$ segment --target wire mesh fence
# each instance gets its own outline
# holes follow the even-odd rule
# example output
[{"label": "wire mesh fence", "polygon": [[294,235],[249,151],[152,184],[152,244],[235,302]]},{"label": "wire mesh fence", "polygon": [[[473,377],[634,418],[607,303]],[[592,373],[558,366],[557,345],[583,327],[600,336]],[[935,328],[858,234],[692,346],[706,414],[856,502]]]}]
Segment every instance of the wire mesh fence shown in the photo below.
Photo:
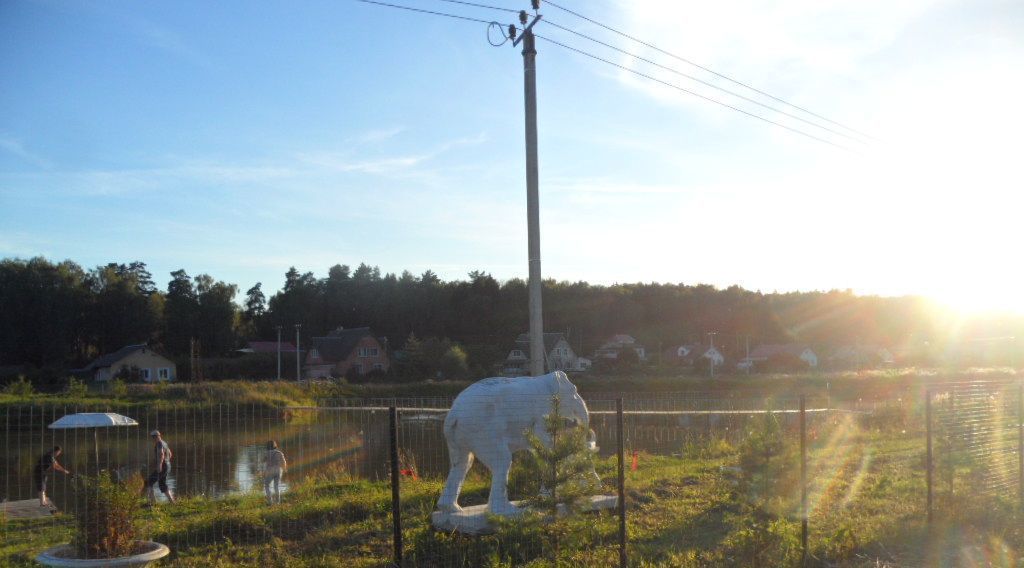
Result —
[{"label": "wire mesh fence", "polygon": [[[356,559],[407,566],[519,565],[531,562],[611,566],[628,556],[630,563],[774,565],[781,558],[838,560],[864,548],[849,535],[852,517],[878,505],[864,496],[875,493],[907,518],[925,518],[931,470],[936,509],[953,507],[955,497],[1012,501],[1021,498],[1021,401],[1019,384],[987,382],[937,385],[919,398],[837,408],[826,396],[741,399],[690,393],[588,398],[585,417],[572,408],[570,394],[560,398],[561,428],[586,427],[580,448],[554,456],[541,450],[569,432],[544,422],[553,407],[550,395],[497,398],[466,405],[445,397],[323,400],[312,406],[283,408],[229,404],[163,408],[113,404],[96,407],[29,405],[0,408],[5,433],[0,467],[5,539],[25,544],[6,558],[16,565],[45,547],[69,541],[78,520],[96,513],[80,483],[52,469],[45,471],[46,495],[60,513],[52,515],[31,512],[40,497],[39,465],[60,445],[56,461],[74,474],[89,477],[106,470],[138,492],[139,503],[150,501],[141,489],[152,480],[152,505],[138,513],[145,536],[169,545],[177,558],[229,556],[237,564],[285,565],[298,556],[323,565]],[[558,471],[576,469],[586,459],[598,479],[582,493],[602,503],[591,508],[576,500],[573,514],[558,513],[576,494],[575,486],[551,493],[544,480],[559,488]],[[47,427],[61,417],[78,412],[115,412],[135,419],[137,427],[57,430]],[[446,479],[466,469],[458,504],[487,528],[464,530],[437,522],[436,511],[452,511]],[[531,506],[542,512],[509,522],[486,514],[497,496],[518,510]],[[169,446],[169,466],[162,477],[154,430]],[[258,548],[256,557],[231,557],[232,545]],[[461,426],[462,445],[451,446],[453,413]],[[492,486],[507,471],[507,493],[493,493]],[[272,441],[286,459],[273,458]]]},{"label": "wire mesh fence", "polygon": [[967,381],[933,385],[928,392],[932,479],[931,488],[935,508],[953,510],[966,501],[1017,501],[1024,497],[1024,462],[1022,456],[1024,409],[1024,390],[1019,383],[1000,381]]}]

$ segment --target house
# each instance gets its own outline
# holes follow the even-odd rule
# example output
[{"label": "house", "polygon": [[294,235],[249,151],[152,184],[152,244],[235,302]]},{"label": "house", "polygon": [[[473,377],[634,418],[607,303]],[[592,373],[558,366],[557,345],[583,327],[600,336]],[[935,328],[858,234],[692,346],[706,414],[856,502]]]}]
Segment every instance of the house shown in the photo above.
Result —
[{"label": "house", "polygon": [[112,353],[101,356],[84,368],[73,371],[77,374],[87,375],[93,381],[105,382],[117,378],[123,378],[127,380],[138,380],[146,382],[161,381],[172,381],[176,379],[176,366],[174,362],[156,352],[146,344],[138,344],[124,347]]},{"label": "house", "polygon": [[833,368],[856,368],[875,367],[893,365],[895,361],[893,354],[886,348],[875,345],[844,345],[834,349],[827,359],[829,366]]},{"label": "house", "polygon": [[368,327],[345,329],[340,327],[323,337],[313,337],[309,348],[304,357],[303,372],[305,378],[343,377],[351,372],[362,375],[372,372],[387,372],[390,366],[386,350],[386,338],[382,341],[373,335]]},{"label": "house", "polygon": [[[247,354],[258,353],[276,354],[278,351],[278,341],[249,341],[245,347],[236,351]],[[280,353],[295,353],[295,346],[290,342],[280,342]]]},{"label": "house", "polygon": [[667,350],[663,353],[664,363],[686,366],[696,366],[702,359],[706,359],[708,364],[718,367],[724,365],[725,359],[724,355],[715,347],[711,345],[695,344],[690,344],[686,345],[678,345]]},{"label": "house", "polygon": [[810,368],[816,368],[818,364],[818,357],[808,346],[794,343],[788,344],[773,344],[757,346],[749,355],[739,362],[738,367],[742,369],[749,369],[753,367],[768,368],[778,370],[796,370]]},{"label": "house", "polygon": [[594,358],[598,359],[615,360],[619,359],[623,351],[630,350],[635,353],[639,362],[645,362],[647,359],[645,348],[630,335],[622,334],[616,334],[603,344],[595,351]]},{"label": "house", "polygon": [[[558,370],[567,371],[585,371],[590,368],[591,362],[588,358],[578,357],[562,333],[543,333],[544,348],[546,356],[545,367],[547,373]],[[517,337],[512,348],[507,356],[501,371],[504,376],[522,376],[529,373],[530,365],[530,336],[527,332]]]}]

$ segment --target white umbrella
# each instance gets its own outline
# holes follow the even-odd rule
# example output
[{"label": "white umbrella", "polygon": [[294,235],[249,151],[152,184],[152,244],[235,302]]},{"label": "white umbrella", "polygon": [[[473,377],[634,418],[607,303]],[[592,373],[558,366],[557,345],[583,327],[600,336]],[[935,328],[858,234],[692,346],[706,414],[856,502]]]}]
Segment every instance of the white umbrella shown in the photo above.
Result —
[{"label": "white umbrella", "polygon": [[92,428],[94,435],[94,446],[97,468],[99,464],[98,437],[98,428],[129,426],[137,426],[138,422],[128,417],[114,413],[77,413],[64,416],[48,426],[51,429],[75,429]]}]

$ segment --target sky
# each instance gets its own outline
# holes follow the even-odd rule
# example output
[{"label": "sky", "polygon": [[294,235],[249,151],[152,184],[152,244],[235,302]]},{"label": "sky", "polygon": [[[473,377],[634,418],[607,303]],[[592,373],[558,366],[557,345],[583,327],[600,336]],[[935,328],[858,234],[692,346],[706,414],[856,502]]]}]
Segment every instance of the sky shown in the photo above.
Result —
[{"label": "sky", "polygon": [[[276,291],[290,266],[322,276],[336,263],[379,265],[384,272],[433,270],[448,280],[482,269],[500,279],[527,276],[522,56],[517,47],[488,45],[487,25],[344,0],[296,2],[118,2],[0,1],[0,257],[71,259],[86,267],[143,259],[163,287],[174,269],[210,274],[245,289],[258,281]],[[702,3],[676,0],[560,0],[558,4],[869,136],[851,133],[545,4],[543,18],[670,67],[654,67],[541,22],[536,33],[617,63],[616,68],[538,39],[537,69],[542,259],[545,278],[607,284],[642,281],[701,283],[769,291],[848,289],[867,294],[921,294],[970,310],[1024,311],[1019,250],[1024,175],[1020,166],[1024,116],[1024,3],[1014,0],[738,0]],[[516,15],[437,0],[391,0],[398,4],[510,23]],[[630,68],[842,146],[837,148],[633,74]],[[682,77],[681,72],[830,128],[831,132]],[[491,6],[528,8],[525,0],[490,0]]]}]

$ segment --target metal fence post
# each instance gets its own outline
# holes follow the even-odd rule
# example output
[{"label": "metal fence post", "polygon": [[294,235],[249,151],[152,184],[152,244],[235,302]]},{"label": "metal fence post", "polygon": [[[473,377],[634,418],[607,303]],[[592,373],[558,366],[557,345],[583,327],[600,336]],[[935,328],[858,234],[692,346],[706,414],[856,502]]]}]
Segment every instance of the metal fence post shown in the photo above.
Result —
[{"label": "metal fence post", "polygon": [[926,470],[927,496],[927,522],[931,525],[933,514],[933,451],[932,428],[932,392],[930,389],[926,391],[926,402],[925,406],[926,414],[926,427],[927,447]]},{"label": "metal fence post", "polygon": [[397,432],[398,428],[397,409],[392,405],[389,409],[389,426],[390,434],[389,438],[390,452],[391,478],[392,500],[393,540],[393,557],[395,566],[401,566],[403,549],[402,538],[400,500],[400,476],[398,452],[398,441]]},{"label": "metal fence post", "polygon": [[619,562],[620,568],[625,568],[627,564],[626,537],[626,514],[624,484],[624,434],[623,401],[621,397],[616,400],[617,432],[617,499],[619,522],[618,532],[619,546]]},{"label": "metal fence post", "polygon": [[806,560],[807,553],[808,531],[807,488],[807,459],[806,436],[806,396],[800,395],[800,448],[801,462],[800,467],[801,499],[801,532],[802,558]]},{"label": "metal fence post", "polygon": [[1018,386],[1018,458],[1019,488],[1018,486],[1020,506],[1024,510],[1024,383],[1020,383]]}]

